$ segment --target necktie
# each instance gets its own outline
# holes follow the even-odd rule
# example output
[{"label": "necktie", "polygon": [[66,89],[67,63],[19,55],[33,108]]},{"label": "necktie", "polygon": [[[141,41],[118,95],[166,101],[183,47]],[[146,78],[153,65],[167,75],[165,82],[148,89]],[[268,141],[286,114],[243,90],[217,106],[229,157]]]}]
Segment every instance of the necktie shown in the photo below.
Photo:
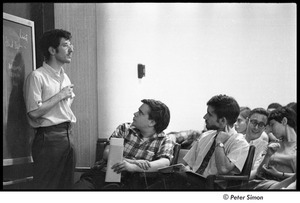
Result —
[{"label": "necktie", "polygon": [[204,158],[200,166],[196,172],[197,173],[201,175],[202,175],[206,168],[215,149],[215,147],[216,139],[217,135],[213,138],[214,140],[210,148]]}]

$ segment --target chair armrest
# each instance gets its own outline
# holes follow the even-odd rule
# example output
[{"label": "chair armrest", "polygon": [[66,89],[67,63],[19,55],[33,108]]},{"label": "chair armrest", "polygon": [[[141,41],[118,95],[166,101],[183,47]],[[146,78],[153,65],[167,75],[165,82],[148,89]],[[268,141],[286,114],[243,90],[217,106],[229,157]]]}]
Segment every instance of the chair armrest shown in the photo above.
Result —
[{"label": "chair armrest", "polygon": [[[210,175],[208,176],[207,177],[207,181],[206,188],[210,190],[215,190],[219,188],[219,189],[221,188],[223,190],[227,188],[228,189],[230,188],[226,186],[225,187],[221,184],[220,183],[224,181],[225,181],[228,183],[229,183],[233,184],[237,186],[243,187],[239,184],[237,185],[233,183],[236,181],[248,181],[249,179],[250,178],[246,175]],[[222,181],[219,183],[217,182]]]},{"label": "chair armrest", "polygon": [[229,180],[233,181],[238,180],[247,180],[250,178],[246,175],[216,175],[215,178],[215,180]]}]

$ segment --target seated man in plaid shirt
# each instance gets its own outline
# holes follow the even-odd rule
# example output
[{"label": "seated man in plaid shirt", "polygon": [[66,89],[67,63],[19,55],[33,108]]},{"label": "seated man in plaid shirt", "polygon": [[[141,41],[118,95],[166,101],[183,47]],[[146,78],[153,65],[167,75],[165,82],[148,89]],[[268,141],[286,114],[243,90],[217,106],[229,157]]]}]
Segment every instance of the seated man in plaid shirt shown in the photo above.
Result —
[{"label": "seated man in plaid shirt", "polygon": [[[164,134],[163,130],[165,130],[169,124],[170,118],[170,112],[168,107],[162,102],[151,99],[145,99],[141,101],[143,103],[134,115],[132,123],[125,123],[118,126],[109,139],[114,138],[123,138],[124,142],[123,161],[119,162],[112,166],[112,169],[116,172],[122,174],[121,179],[121,183],[118,187],[127,189],[130,188],[131,181],[133,177],[137,178],[139,176],[132,176],[133,172],[154,172],[158,170],[158,168],[169,166],[173,155],[174,141],[169,136]],[[78,182],[74,185],[74,189],[79,189],[83,190],[88,189],[110,189],[109,183],[105,183],[106,161],[102,160],[88,172],[83,174]]]}]

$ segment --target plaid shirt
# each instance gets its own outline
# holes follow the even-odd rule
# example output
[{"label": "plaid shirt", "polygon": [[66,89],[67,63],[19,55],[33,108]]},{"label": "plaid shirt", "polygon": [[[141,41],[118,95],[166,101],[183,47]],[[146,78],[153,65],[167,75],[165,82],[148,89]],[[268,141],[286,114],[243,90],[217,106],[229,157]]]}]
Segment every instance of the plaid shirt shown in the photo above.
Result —
[{"label": "plaid shirt", "polygon": [[171,162],[173,155],[174,141],[167,135],[163,132],[159,134],[155,134],[152,136],[147,138],[143,138],[143,137],[138,129],[131,125],[131,123],[124,123],[117,127],[117,128],[113,133],[110,138],[114,137],[117,138],[124,138],[124,146],[123,157],[130,159],[141,159],[151,161],[157,160],[161,158],[168,158]]}]

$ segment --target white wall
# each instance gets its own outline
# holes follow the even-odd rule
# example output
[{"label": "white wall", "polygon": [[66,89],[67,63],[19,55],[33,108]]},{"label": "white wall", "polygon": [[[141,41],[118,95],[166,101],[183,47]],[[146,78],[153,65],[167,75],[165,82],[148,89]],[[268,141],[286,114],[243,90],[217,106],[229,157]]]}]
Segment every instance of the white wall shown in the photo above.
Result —
[{"label": "white wall", "polygon": [[[97,48],[98,71],[99,131],[109,136],[118,124],[127,121],[132,121],[133,114],[141,104],[140,100],[144,98],[152,98],[160,100],[167,104],[171,111],[171,122],[166,132],[173,130],[198,129],[203,130],[203,117],[206,112],[206,102],[213,96],[217,94],[227,94],[236,98],[241,106],[258,107],[266,107],[272,102],[278,102],[284,105],[296,100],[296,4],[187,4],[169,4],[108,3],[104,4],[96,4]],[[146,77],[137,79],[137,63],[146,64]]]}]

